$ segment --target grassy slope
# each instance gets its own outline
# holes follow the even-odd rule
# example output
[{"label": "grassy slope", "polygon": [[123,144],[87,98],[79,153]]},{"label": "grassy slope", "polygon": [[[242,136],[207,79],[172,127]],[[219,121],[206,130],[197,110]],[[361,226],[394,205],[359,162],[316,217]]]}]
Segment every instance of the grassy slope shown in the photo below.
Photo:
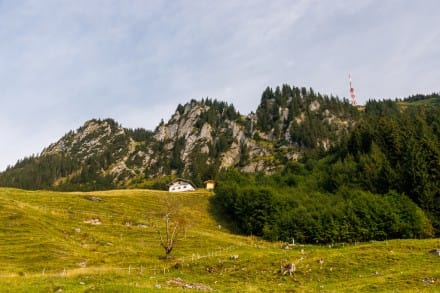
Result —
[{"label": "grassy slope", "polygon": [[[14,189],[0,189],[0,291],[83,292],[88,290],[118,292],[132,292],[159,291],[154,287],[159,284],[162,289],[176,288],[166,282],[178,277],[189,283],[202,283],[217,291],[226,292],[296,291],[307,292],[400,291],[422,290],[428,292],[440,291],[440,258],[429,254],[429,250],[439,246],[439,240],[397,240],[330,248],[326,246],[298,245],[287,250],[281,248],[281,243],[269,243],[250,237],[244,237],[231,234],[224,229],[218,229],[218,225],[209,213],[208,192],[198,192],[172,195],[167,192],[140,190],[121,190],[85,193],[64,193],[41,191],[26,191]],[[179,206],[180,215],[186,218],[188,225],[186,235],[182,234],[174,252],[172,261],[161,259],[163,251],[159,244],[157,229],[163,229],[164,222],[162,217],[166,204],[171,202],[175,206]],[[297,264],[296,277],[282,276],[278,273],[280,264],[291,260]],[[83,222],[92,219],[98,219],[103,223],[97,226]],[[427,284],[421,280],[435,278],[435,284]],[[97,202],[89,200],[90,195],[98,197],[103,201]],[[239,255],[238,260],[231,260],[230,255]],[[322,266],[317,262],[321,258],[325,259]]]},{"label": "grassy slope", "polygon": [[402,102],[398,102],[398,106],[399,105],[404,108],[406,108],[410,106],[440,106],[440,99],[436,98],[425,98],[427,99],[417,100],[419,101]]}]

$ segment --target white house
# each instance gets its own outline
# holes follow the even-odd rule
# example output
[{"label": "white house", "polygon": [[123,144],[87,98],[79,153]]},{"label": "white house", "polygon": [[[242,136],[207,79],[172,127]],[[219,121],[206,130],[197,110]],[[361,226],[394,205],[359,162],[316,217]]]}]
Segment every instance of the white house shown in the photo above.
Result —
[{"label": "white house", "polygon": [[189,191],[193,191],[195,190],[195,186],[188,180],[187,180],[179,178],[168,184],[169,192],[178,192]]}]

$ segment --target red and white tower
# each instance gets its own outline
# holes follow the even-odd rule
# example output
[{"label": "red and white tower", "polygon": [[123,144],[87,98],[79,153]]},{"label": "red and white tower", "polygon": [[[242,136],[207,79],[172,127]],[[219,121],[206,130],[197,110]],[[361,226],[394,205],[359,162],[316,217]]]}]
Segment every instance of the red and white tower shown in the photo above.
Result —
[{"label": "red and white tower", "polygon": [[356,102],[356,98],[355,94],[354,89],[352,86],[352,81],[351,76],[349,73],[349,77],[350,93],[351,99],[351,103],[354,107],[357,103]]}]

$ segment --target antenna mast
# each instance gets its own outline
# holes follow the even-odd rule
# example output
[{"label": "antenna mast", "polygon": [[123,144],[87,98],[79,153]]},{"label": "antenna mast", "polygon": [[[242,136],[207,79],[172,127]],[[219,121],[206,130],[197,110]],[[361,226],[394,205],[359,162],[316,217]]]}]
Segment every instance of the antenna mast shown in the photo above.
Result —
[{"label": "antenna mast", "polygon": [[354,107],[357,103],[356,102],[356,98],[355,94],[354,89],[352,86],[352,81],[351,76],[349,73],[349,77],[350,93],[351,99],[351,103]]}]

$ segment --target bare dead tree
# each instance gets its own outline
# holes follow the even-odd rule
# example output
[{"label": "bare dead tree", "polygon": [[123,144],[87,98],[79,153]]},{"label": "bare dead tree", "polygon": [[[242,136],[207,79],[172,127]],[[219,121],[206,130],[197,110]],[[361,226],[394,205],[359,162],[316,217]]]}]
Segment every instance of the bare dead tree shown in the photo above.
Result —
[{"label": "bare dead tree", "polygon": [[180,205],[178,201],[175,197],[168,197],[168,196],[163,199],[163,201],[165,208],[164,218],[165,222],[165,227],[164,231],[158,230],[161,245],[164,249],[165,253],[165,258],[169,259],[171,253],[175,247],[180,232],[185,232],[186,237],[186,231],[187,221],[184,217],[180,216],[179,217]]},{"label": "bare dead tree", "polygon": [[163,248],[164,248],[165,252],[165,256],[167,259],[170,258],[170,255],[174,247],[180,230],[178,222],[172,222],[171,219],[171,213],[167,213],[164,218],[165,220],[166,227],[165,228],[165,235],[162,235],[161,231],[159,229],[160,243]]}]

